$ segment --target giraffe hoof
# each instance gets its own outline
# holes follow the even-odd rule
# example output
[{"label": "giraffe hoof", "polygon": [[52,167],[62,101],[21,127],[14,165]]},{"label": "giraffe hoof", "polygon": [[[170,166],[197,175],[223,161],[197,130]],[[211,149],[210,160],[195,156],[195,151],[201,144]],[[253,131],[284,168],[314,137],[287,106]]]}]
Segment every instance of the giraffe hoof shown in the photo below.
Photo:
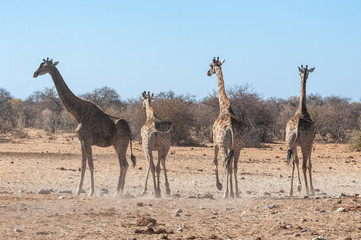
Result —
[{"label": "giraffe hoof", "polygon": [[147,195],[147,191],[144,191],[142,194],[142,196],[146,196]]},{"label": "giraffe hoof", "polygon": [[170,189],[166,189],[166,194],[169,195],[170,195],[171,191]]},{"label": "giraffe hoof", "polygon": [[235,197],[233,192],[231,192],[230,195],[231,198],[234,198]]},{"label": "giraffe hoof", "polygon": [[298,192],[301,192],[302,186],[303,185],[298,185],[297,188]]},{"label": "giraffe hoof", "polygon": [[222,190],[222,184],[221,183],[217,183],[217,188],[218,190]]},{"label": "giraffe hoof", "polygon": [[155,195],[156,198],[161,198],[161,191],[160,190],[156,190]]}]

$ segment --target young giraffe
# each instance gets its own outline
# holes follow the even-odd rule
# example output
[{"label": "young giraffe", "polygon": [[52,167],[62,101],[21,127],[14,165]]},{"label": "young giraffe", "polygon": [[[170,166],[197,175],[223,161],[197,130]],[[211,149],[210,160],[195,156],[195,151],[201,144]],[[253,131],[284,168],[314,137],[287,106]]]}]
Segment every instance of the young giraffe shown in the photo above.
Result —
[{"label": "young giraffe", "polygon": [[[146,111],[146,115],[147,119],[141,129],[142,144],[146,159],[148,160],[148,168],[143,195],[147,195],[147,186],[149,171],[153,172],[152,173],[155,193],[155,197],[159,198],[161,196],[160,183],[160,170],[161,172],[160,161],[164,171],[166,192],[169,196],[170,193],[169,182],[168,182],[165,164],[166,157],[169,151],[171,143],[171,135],[170,137],[171,123],[169,122],[160,122],[159,118],[155,114],[150,104],[154,94],[150,95],[150,92],[146,93],[145,90],[142,94],[142,99],[143,107]],[[158,162],[156,167],[155,167],[153,159],[152,151],[158,151]],[[156,182],[155,175],[155,170],[157,174],[157,180]]]},{"label": "young giraffe", "polygon": [[118,156],[120,167],[120,174],[117,189],[117,195],[122,194],[124,187],[126,173],[128,168],[128,164],[126,158],[126,152],[130,141],[131,159],[135,167],[136,159],[132,152],[131,132],[128,123],[122,119],[108,115],[98,108],[95,104],[90,101],[84,100],[79,98],[73,94],[64,81],[56,67],[58,63],[48,59],[43,61],[33,75],[34,78],[47,73],[51,75],[59,96],[66,109],[73,115],[79,124],[76,131],[81,143],[82,158],[81,171],[81,177],[77,193],[78,195],[81,193],[87,161],[89,166],[91,178],[91,189],[89,194],[90,196],[94,194],[94,168],[92,154],[92,145],[103,147],[113,146]]},{"label": "young giraffe", "polygon": [[306,191],[307,195],[309,195],[309,190],[307,182],[306,170],[308,169],[309,173],[311,195],[315,194],[314,193],[314,189],[312,183],[312,172],[311,155],[314,136],[314,124],[307,110],[306,103],[306,82],[309,73],[314,71],[315,68],[308,69],[308,64],[305,69],[302,64],[300,69],[298,66],[301,82],[300,101],[299,106],[294,115],[288,122],[286,128],[286,140],[288,144],[287,160],[287,164],[289,165],[292,157],[293,158],[291,183],[290,196],[293,196],[293,181],[294,175],[295,165],[297,166],[298,178],[298,191],[301,192],[301,183],[299,169],[299,160],[297,154],[297,146],[298,144],[301,148],[303,159],[303,163],[302,168],[305,181]]},{"label": "young giraffe", "polygon": [[224,198],[228,198],[228,192],[229,194],[228,186],[230,186],[230,197],[234,197],[232,182],[232,159],[234,166],[235,190],[235,196],[239,197],[238,183],[237,178],[237,166],[242,144],[243,130],[243,125],[238,121],[236,119],[230,105],[230,102],[226,96],[222,71],[221,66],[225,60],[220,62],[218,58],[214,58],[210,66],[210,68],[207,74],[210,76],[213,74],[217,74],[218,80],[218,92],[220,112],[218,117],[214,123],[213,128],[214,166],[215,164],[216,184],[218,189],[222,190],[222,185],[219,181],[218,170],[218,162],[217,158],[218,152],[220,149],[225,160],[226,174],[226,188],[224,194]]}]

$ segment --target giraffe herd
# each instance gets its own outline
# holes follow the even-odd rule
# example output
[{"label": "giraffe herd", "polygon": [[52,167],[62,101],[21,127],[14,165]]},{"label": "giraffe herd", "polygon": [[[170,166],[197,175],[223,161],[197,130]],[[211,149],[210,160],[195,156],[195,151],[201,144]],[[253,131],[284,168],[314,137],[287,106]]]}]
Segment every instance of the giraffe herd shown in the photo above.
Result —
[{"label": "giraffe herd", "polygon": [[[130,145],[131,159],[134,168],[136,159],[132,152],[132,135],[129,125],[125,120],[105,113],[92,102],[77,97],[68,87],[56,67],[58,63],[48,58],[43,60],[39,67],[34,73],[33,78],[49,73],[52,78],[60,99],[66,108],[78,122],[78,126],[75,131],[79,138],[81,145],[82,158],[81,165],[81,175],[77,193],[81,194],[87,163],[90,171],[90,196],[94,194],[94,167],[92,155],[92,146],[106,147],[113,146],[118,156],[120,171],[116,195],[122,196],[124,189],[125,179],[128,166],[126,155],[128,145]],[[222,191],[222,185],[219,179],[218,168],[218,155],[220,151],[225,171],[226,184],[224,192],[224,198],[239,198],[239,193],[237,177],[238,161],[243,140],[244,126],[242,122],[237,120],[225,91],[222,69],[221,67],[225,60],[219,62],[219,58],[213,58],[207,76],[217,75],[218,83],[218,95],[220,110],[219,115],[213,124],[213,143],[214,155],[213,162],[215,167],[216,185],[218,189]],[[303,159],[302,167],[307,195],[314,194],[314,189],[312,183],[311,154],[314,135],[314,125],[306,107],[306,81],[310,72],[315,69],[301,66],[299,72],[301,79],[301,85],[300,104],[295,114],[288,122],[286,128],[286,140],[288,145],[287,160],[288,165],[292,160],[292,171],[290,195],[293,196],[293,180],[295,167],[297,167],[298,179],[298,191],[301,191],[301,183],[299,169],[299,160],[297,154],[297,146],[301,147]],[[166,192],[167,196],[171,192],[167,176],[165,163],[167,155],[170,149],[172,124],[166,121],[161,121],[156,115],[150,103],[154,95],[144,91],[142,95],[143,108],[146,113],[146,120],[141,129],[142,145],[145,156],[148,162],[148,167],[143,194],[147,195],[147,185],[150,170],[152,174],[155,198],[161,197],[160,182],[161,163],[164,172]],[[158,160],[156,166],[153,159],[152,151],[158,151]],[[309,190],[307,179],[307,169],[309,173]],[[233,186],[233,176],[234,178],[234,189]]]}]

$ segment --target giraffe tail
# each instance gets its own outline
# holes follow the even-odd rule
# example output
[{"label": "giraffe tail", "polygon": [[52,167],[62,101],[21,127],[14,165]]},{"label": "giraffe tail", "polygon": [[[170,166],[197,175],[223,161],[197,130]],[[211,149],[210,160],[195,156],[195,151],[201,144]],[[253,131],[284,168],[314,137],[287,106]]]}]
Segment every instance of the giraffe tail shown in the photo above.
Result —
[{"label": "giraffe tail", "polygon": [[229,165],[230,163],[231,165],[231,160],[234,154],[234,149],[233,149],[231,150],[230,150],[228,155],[225,160],[226,164],[226,169],[228,169]]},{"label": "giraffe tail", "polygon": [[287,165],[290,165],[290,163],[293,153],[291,149],[290,148],[287,152]]},{"label": "giraffe tail", "polygon": [[132,136],[131,133],[129,139],[130,137],[130,144],[131,158],[133,169],[136,165],[136,158],[133,154],[132,147]]}]

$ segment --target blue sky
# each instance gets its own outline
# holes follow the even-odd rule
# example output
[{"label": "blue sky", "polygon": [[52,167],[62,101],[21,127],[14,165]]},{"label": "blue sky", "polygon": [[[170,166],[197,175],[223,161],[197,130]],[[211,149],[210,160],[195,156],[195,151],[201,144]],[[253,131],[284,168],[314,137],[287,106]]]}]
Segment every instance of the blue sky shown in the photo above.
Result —
[{"label": "blue sky", "polygon": [[49,75],[32,78],[33,73],[44,58],[49,57],[60,62],[58,68],[64,79],[75,94],[82,94],[104,86],[114,88],[119,94],[122,100],[139,97],[142,91],[158,92],[172,90],[179,94],[191,94],[201,99],[217,88],[216,76],[209,77],[205,74],[214,55],[226,59],[223,70],[226,87],[248,84],[265,98],[275,97],[282,98],[299,95],[300,82],[297,67],[302,64],[317,68],[308,78],[307,93],[317,93],[323,96],[337,95],[359,101],[361,96],[361,1],[194,1],[179,0],[169,1],[72,1],[63,0],[41,1],[0,0],[0,87],[7,89],[14,97],[24,99],[36,90],[54,86]]}]

